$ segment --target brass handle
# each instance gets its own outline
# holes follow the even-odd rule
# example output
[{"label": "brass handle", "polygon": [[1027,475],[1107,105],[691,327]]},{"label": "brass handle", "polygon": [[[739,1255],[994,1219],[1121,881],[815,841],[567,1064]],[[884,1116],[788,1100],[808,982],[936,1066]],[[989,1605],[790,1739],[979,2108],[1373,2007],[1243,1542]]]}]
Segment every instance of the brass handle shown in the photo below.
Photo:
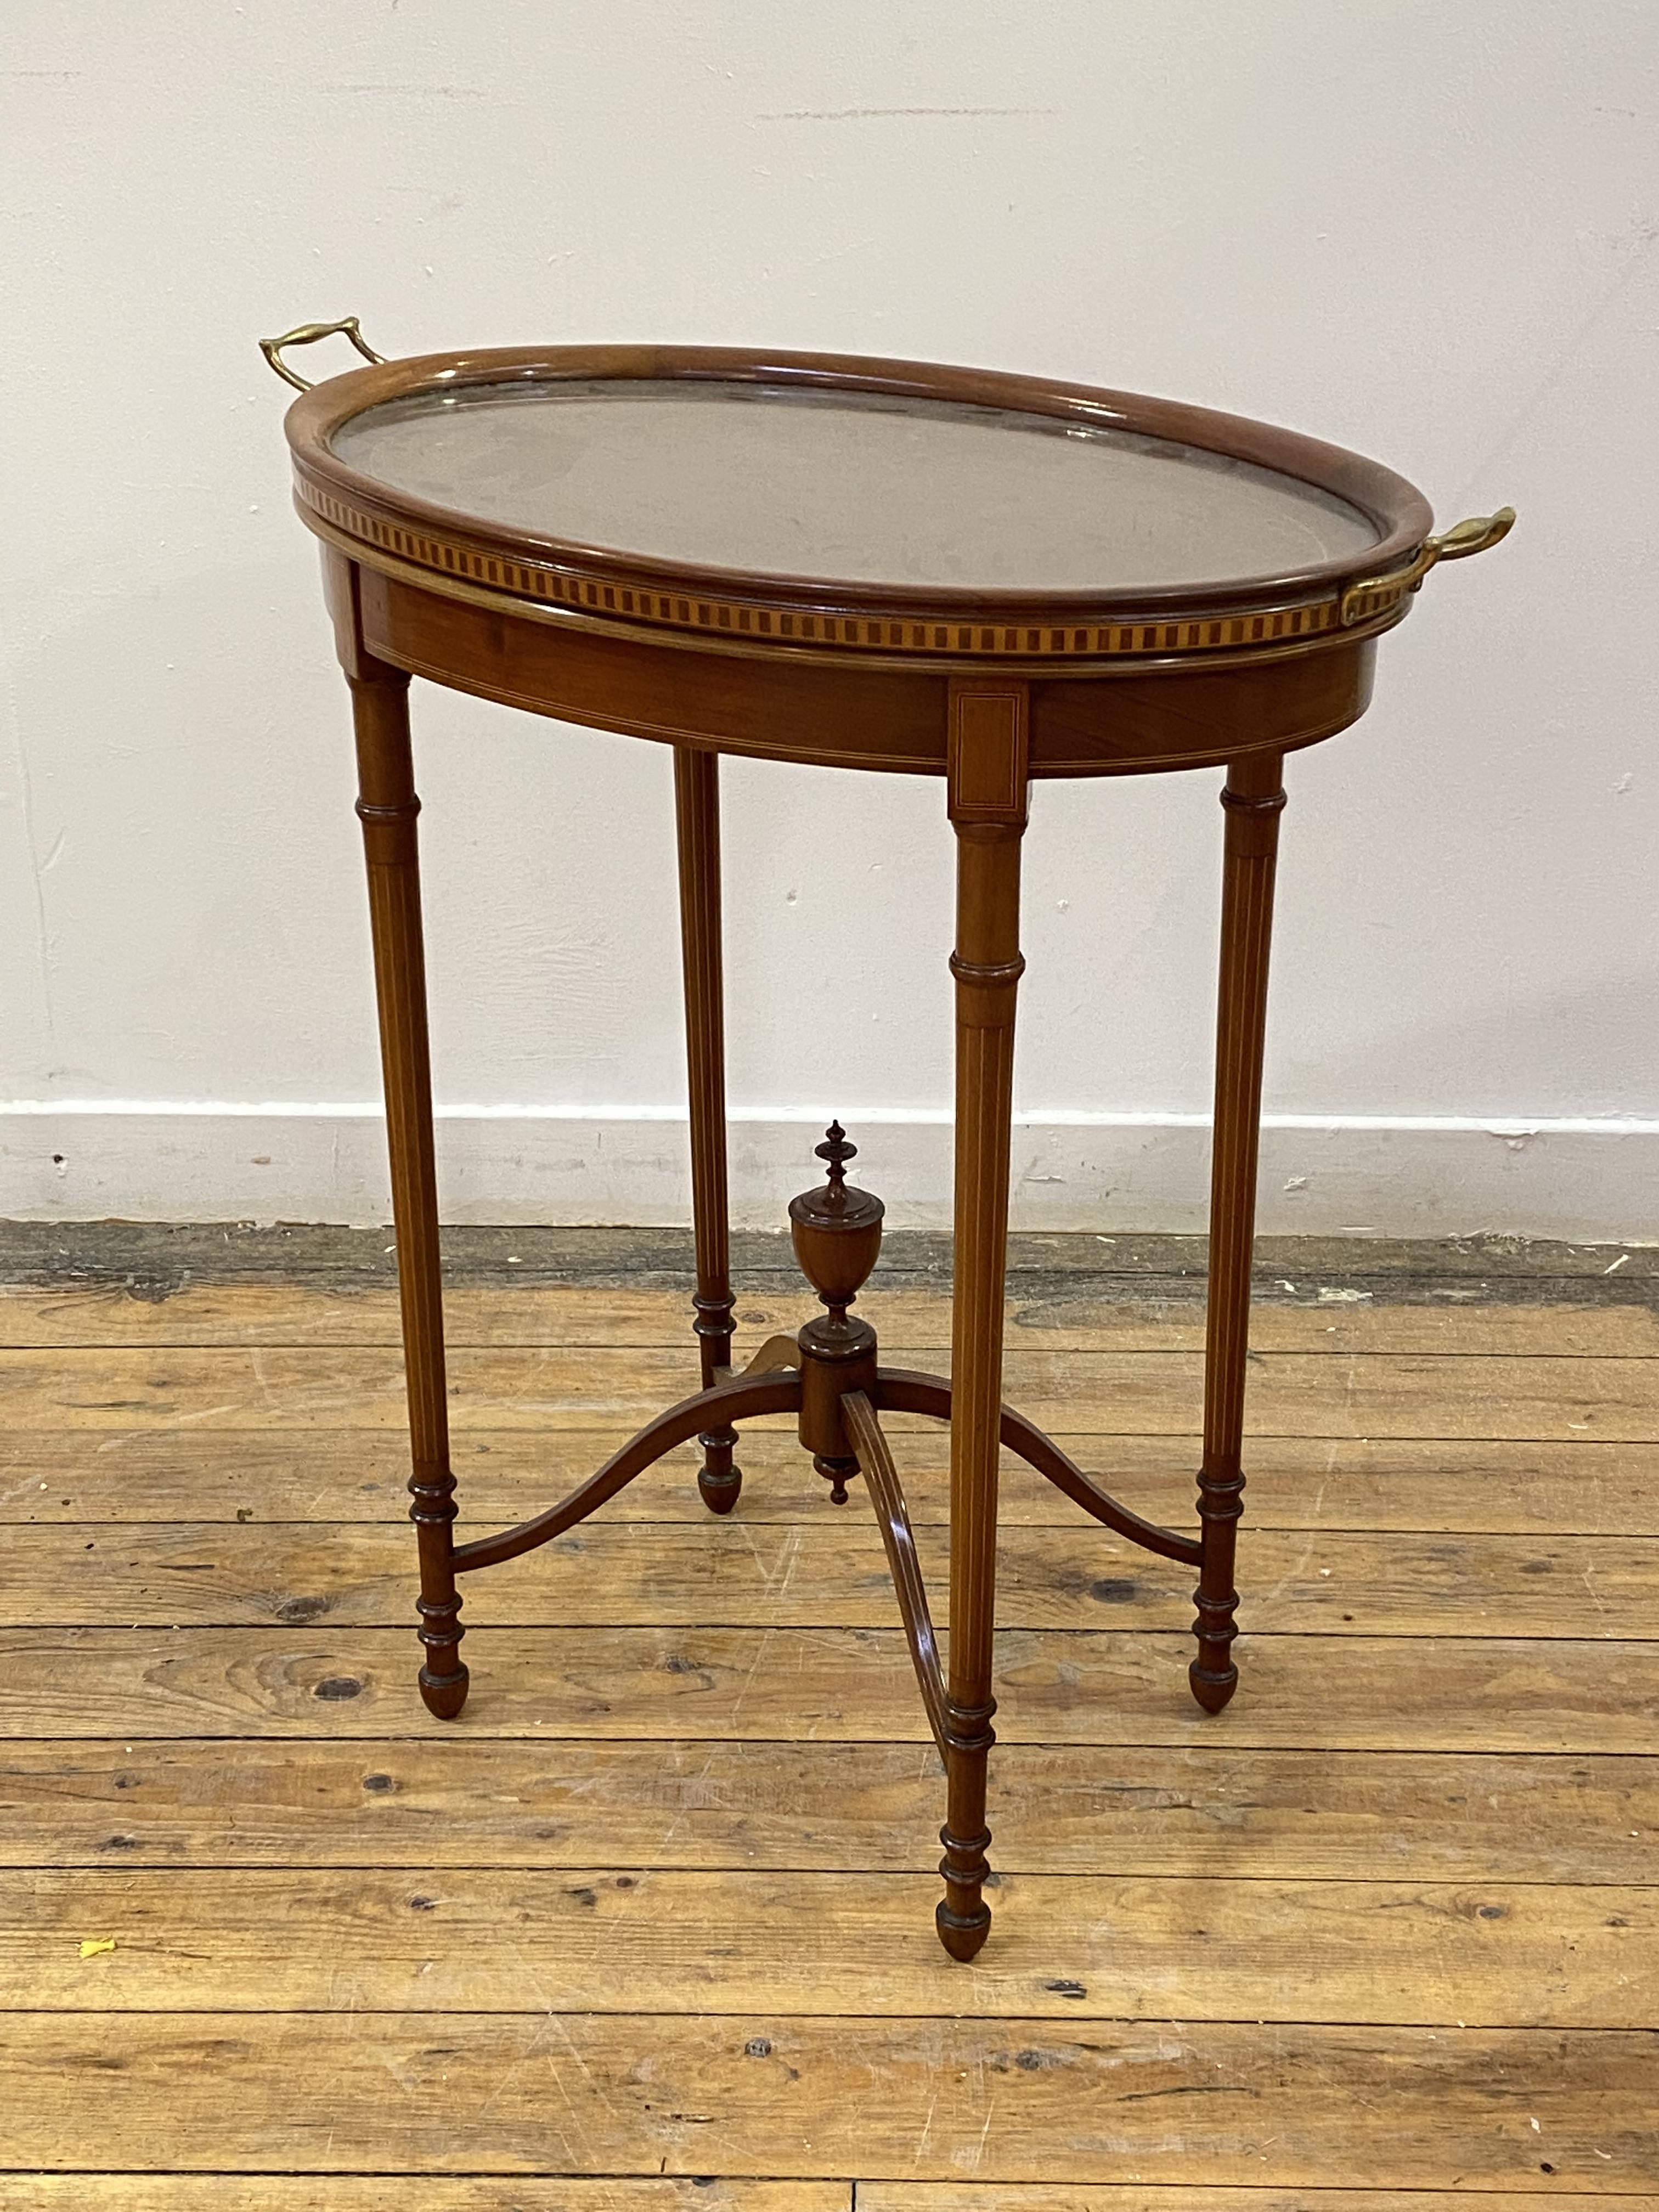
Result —
[{"label": "brass handle", "polygon": [[1425,552],[1431,554],[1425,568],[1438,561],[1464,558],[1487,550],[1506,536],[1516,520],[1516,510],[1507,505],[1489,516],[1470,518],[1425,542]]},{"label": "brass handle", "polygon": [[357,316],[350,316],[337,321],[299,325],[279,337],[258,340],[260,350],[274,372],[301,393],[314,388],[280,358],[283,349],[289,346],[308,344],[334,335],[344,335],[367,362],[378,365],[385,359],[370,348],[362,336]]},{"label": "brass handle", "polygon": [[1516,520],[1515,508],[1506,506],[1489,515],[1465,520],[1443,533],[1430,536],[1410,563],[1387,574],[1360,579],[1349,585],[1341,595],[1340,622],[1346,627],[1376,611],[1385,597],[1390,602],[1408,590],[1416,591],[1429,571],[1441,561],[1466,558],[1489,549],[1507,535]]}]

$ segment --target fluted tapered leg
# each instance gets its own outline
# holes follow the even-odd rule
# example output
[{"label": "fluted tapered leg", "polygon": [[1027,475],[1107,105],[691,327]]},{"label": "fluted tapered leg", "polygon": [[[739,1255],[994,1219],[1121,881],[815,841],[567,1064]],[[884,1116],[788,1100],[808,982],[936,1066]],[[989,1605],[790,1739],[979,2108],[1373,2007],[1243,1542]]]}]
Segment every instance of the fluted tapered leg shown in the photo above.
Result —
[{"label": "fluted tapered leg", "polygon": [[1232,763],[1223,794],[1225,836],[1212,1181],[1203,1450],[1198,1502],[1203,1549],[1195,1601],[1198,1652],[1188,1670],[1194,1695],[1206,1711],[1218,1712],[1232,1696],[1238,1676],[1231,1653],[1236,1631],[1235,1548],[1244,1482],[1242,1454],[1269,948],[1279,819],[1285,804],[1279,755],[1262,755]]},{"label": "fluted tapered leg", "polygon": [[938,1933],[949,1954],[961,1961],[973,1958],[986,1939],[991,1916],[981,1893],[988,1869],[987,1777],[995,1706],[992,1686],[1002,1351],[1016,995],[1024,963],[1018,946],[1020,851],[1025,814],[1025,701],[1023,689],[1006,687],[988,696],[964,685],[952,693],[951,812],[957,842],[957,943],[951,963],[956,997],[954,1264],[952,1330],[951,1620],[944,1733],[947,1774],[947,1818],[941,1833],[945,1894],[937,1908]]},{"label": "fluted tapered leg", "polygon": [[[703,1386],[708,1387],[732,1362],[733,1298],[729,1277],[729,1237],[724,1048],[718,754],[680,746],[674,756],[696,1277],[694,1329],[700,1344]],[[742,1476],[733,1460],[738,1432],[728,1424],[700,1435],[704,1462],[697,1478],[703,1501],[716,1513],[730,1512],[739,1495]]]},{"label": "fluted tapered leg", "polygon": [[455,1483],[449,1463],[438,1224],[416,828],[419,803],[413,785],[407,708],[408,675],[363,659],[350,678],[368,884],[400,1292],[412,1463],[410,1516],[416,1528],[421,1581],[419,1635],[426,1655],[417,1679],[427,1707],[438,1717],[455,1718],[465,1700],[469,1674],[458,1653],[462,1631],[453,1561]]}]

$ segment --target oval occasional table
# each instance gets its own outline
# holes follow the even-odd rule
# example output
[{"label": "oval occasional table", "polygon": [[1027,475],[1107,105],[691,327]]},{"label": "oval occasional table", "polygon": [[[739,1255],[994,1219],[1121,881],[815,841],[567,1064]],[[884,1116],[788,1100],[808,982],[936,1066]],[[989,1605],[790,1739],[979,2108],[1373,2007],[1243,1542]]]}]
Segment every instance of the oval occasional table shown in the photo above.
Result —
[{"label": "oval occasional table", "polygon": [[[354,707],[397,1232],[420,1572],[421,1692],[434,1715],[454,1718],[467,1694],[457,1577],[522,1554],[580,1522],[670,1449],[698,1437],[702,1498],[718,1513],[738,1498],[737,1422],[787,1412],[838,1504],[861,1475],[880,1527],[924,1705],[947,1773],[939,1934],[954,1958],[983,1943],[999,1447],[1019,1455],[1098,1522],[1197,1573],[1194,1695],[1212,1713],[1233,1693],[1234,1580],[1268,944],[1284,756],[1352,725],[1368,704],[1377,637],[1401,620],[1430,568],[1494,544],[1514,519],[1507,508],[1436,537],[1424,497],[1387,468],[1307,437],[1182,404],[1004,374],[840,356],[644,347],[490,350],[380,361],[351,319],[263,342],[267,359],[302,395],[286,417],[300,515],[323,542],[327,599]],[[410,676],[674,748],[702,1389],[651,1423],[562,1501],[517,1527],[458,1545],[447,1426],[439,1242],[408,695]],[[1033,782],[1224,766],[1224,851],[1203,1432],[1195,1534],[1156,1526],[1121,1503],[1001,1397],[1001,1367],[1021,848]],[[825,1310],[734,1371],[728,1253],[717,772],[722,752],[941,779],[957,851],[954,1291],[951,1379],[884,1366],[872,1328],[848,1312],[878,1253],[882,1202],[845,1179],[853,1149],[837,1124],[819,1148],[825,1179],[789,1205],[796,1253]],[[951,1436],[950,1636],[943,1661],[882,1416],[898,1411],[948,1420]],[[310,387],[284,349],[343,334],[368,364]]]}]

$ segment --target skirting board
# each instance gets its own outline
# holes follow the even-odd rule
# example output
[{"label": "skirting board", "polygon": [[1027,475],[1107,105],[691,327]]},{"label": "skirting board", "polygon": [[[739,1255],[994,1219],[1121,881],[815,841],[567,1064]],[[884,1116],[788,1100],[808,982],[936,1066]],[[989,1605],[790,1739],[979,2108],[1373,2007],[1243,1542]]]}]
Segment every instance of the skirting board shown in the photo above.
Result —
[{"label": "skirting board", "polygon": [[[1659,1242],[1659,1121],[1270,1116],[1264,1127],[1258,1224],[1264,1235],[1442,1237],[1485,1232],[1595,1243]],[[380,1112],[370,1106],[22,1102],[0,1105],[0,1217],[19,1219],[248,1220],[377,1224],[389,1218],[389,1186]],[[465,1107],[440,1110],[438,1144],[442,1217],[457,1223],[656,1227],[684,1224],[689,1214],[686,1125],[674,1112],[622,1108],[589,1112]],[[1013,1136],[1012,1223],[1025,1231],[1192,1232],[1206,1226],[1209,1130],[1196,1115],[1023,1115]],[[945,1115],[838,1107],[861,1152],[854,1175],[883,1194],[895,1228],[950,1227],[951,1128]],[[733,1225],[781,1227],[788,1197],[818,1181],[819,1115],[770,1109],[733,1113],[730,1133]]]}]

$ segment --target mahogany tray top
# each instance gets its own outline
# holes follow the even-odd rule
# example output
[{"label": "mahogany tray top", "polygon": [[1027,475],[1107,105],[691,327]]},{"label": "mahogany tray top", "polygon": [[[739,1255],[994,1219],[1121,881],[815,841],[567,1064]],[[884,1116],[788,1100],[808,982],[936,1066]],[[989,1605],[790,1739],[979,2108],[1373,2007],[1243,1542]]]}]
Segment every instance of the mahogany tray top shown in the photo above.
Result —
[{"label": "mahogany tray top", "polygon": [[[1373,461],[1291,431],[1178,403],[981,370],[802,353],[641,346],[489,349],[377,362],[305,391],[287,417],[298,503],[307,525],[386,585],[382,643],[396,665],[573,720],[771,757],[942,773],[941,679],[993,671],[1033,678],[1030,773],[1042,777],[1196,765],[1314,742],[1356,720],[1369,700],[1373,639],[1401,619],[1432,561],[1480,549],[1462,531],[1434,540],[1429,504],[1407,480]],[[518,642],[495,653],[479,624],[453,617],[453,664],[437,665],[429,621],[414,639],[398,585],[471,609],[548,621],[604,648],[676,643],[696,659],[642,675],[636,700],[617,697],[620,652],[595,662]],[[771,665],[734,727],[717,661],[733,653]],[[865,712],[841,692],[826,706],[814,669],[867,672]],[[1508,524],[1499,516],[1465,527],[1487,544]],[[1109,700],[1093,681],[1105,675],[1123,688]]]}]

